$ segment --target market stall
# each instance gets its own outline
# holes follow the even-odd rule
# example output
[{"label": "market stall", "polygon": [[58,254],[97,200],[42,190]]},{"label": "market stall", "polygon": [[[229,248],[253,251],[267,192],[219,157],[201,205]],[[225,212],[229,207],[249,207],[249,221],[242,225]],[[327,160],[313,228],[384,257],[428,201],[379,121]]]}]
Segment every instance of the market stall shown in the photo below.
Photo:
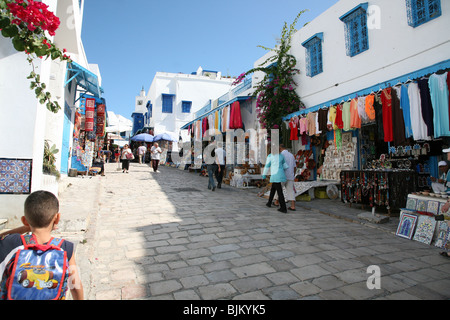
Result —
[{"label": "market stall", "polygon": [[[441,121],[442,117],[449,119],[448,86],[448,70],[441,70],[415,79],[403,77],[391,82],[396,86],[388,82],[379,85],[379,89],[371,88],[357,92],[353,95],[334,100],[322,106],[302,110],[284,118],[283,137],[284,144],[288,144],[293,153],[308,154],[308,159],[299,159],[298,182],[307,183],[324,180],[336,181],[340,184],[342,201],[349,203],[358,203],[375,207],[383,207],[389,210],[398,210],[406,206],[408,194],[431,189],[431,177],[438,177],[438,162],[443,159],[442,148],[450,145],[450,129],[448,123]],[[448,98],[444,101],[435,97],[443,94]],[[312,160],[315,164],[314,169],[307,166]],[[300,192],[304,191],[299,187]]]},{"label": "market stall", "polygon": [[105,145],[106,110],[105,100],[103,99],[92,97],[87,95],[83,95],[80,101],[80,107],[75,114],[75,119],[73,139],[72,158],[72,171],[76,170],[78,174],[86,175],[90,173],[94,160],[100,152],[104,149]]}]

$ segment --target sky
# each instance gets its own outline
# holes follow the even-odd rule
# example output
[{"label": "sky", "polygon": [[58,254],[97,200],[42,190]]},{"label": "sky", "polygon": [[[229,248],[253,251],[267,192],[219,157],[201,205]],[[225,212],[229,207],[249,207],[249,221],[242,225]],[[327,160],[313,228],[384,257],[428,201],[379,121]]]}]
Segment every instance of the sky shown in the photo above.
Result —
[{"label": "sky", "polygon": [[193,73],[201,66],[205,70],[221,71],[224,76],[236,77],[252,68],[255,61],[267,52],[257,45],[273,48],[280,35],[285,22],[290,25],[300,11],[307,9],[295,28],[299,29],[339,1],[337,0],[223,0],[132,0],[128,1],[110,0],[85,0],[82,40],[89,63],[99,64],[107,109],[130,119],[135,107],[135,97],[139,95],[142,88],[148,92],[156,72],[183,73]]}]

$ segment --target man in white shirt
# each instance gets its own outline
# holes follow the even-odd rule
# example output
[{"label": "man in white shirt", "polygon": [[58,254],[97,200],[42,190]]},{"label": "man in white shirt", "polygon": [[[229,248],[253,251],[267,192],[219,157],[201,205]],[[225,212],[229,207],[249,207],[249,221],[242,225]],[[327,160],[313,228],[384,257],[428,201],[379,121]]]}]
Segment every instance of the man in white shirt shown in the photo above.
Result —
[{"label": "man in white shirt", "polygon": [[217,148],[215,150],[215,155],[216,161],[215,161],[218,166],[218,170],[216,172],[216,178],[218,183],[218,187],[220,190],[222,182],[225,170],[225,164],[226,166],[225,159],[225,152],[223,148],[221,143],[219,143]]},{"label": "man in white shirt", "polygon": [[154,172],[155,172],[159,173],[158,168],[159,163],[161,158],[161,155],[162,151],[158,144],[159,143],[154,143],[153,147],[151,149],[152,165]]},{"label": "man in white shirt", "polygon": [[284,157],[286,162],[289,167],[285,171],[285,173],[287,180],[284,184],[283,182],[282,185],[286,191],[286,203],[291,202],[291,206],[287,209],[291,211],[296,211],[295,206],[296,201],[295,198],[294,180],[295,180],[296,161],[294,155],[289,152],[283,144],[280,144],[280,152]]},{"label": "man in white shirt", "polygon": [[145,163],[145,154],[147,151],[147,149],[145,145],[143,143],[142,145],[138,147],[139,162],[141,165],[144,161]]}]

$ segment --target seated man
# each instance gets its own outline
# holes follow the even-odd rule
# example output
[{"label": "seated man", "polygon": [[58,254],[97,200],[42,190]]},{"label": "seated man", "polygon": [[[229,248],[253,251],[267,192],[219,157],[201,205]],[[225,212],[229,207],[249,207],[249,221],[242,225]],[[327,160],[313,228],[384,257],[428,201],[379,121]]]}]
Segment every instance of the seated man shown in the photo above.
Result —
[{"label": "seated man", "polygon": [[103,176],[105,175],[104,166],[104,161],[103,156],[102,158],[99,151],[98,156],[94,161],[92,167],[93,168],[99,168],[100,170],[101,171],[97,172]]},{"label": "seated man", "polygon": [[434,193],[438,193],[447,192],[448,188],[447,183],[450,182],[450,177],[448,174],[449,169],[448,165],[446,161],[442,161],[438,163],[439,169],[439,178],[437,179],[433,177],[431,177],[432,183],[432,188]]}]

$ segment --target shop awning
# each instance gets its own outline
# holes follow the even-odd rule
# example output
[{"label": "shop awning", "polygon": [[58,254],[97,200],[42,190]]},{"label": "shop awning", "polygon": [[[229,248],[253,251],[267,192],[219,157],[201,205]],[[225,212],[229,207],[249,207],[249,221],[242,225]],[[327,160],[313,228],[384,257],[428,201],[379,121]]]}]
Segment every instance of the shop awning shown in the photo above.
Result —
[{"label": "shop awning", "polygon": [[85,90],[83,93],[89,93],[98,98],[101,97],[101,94],[104,90],[100,87],[97,75],[86,69],[74,62],[68,63],[66,78],[65,86],[75,79],[76,79],[78,86]]},{"label": "shop awning", "polygon": [[338,104],[344,101],[358,97],[366,96],[374,92],[387,88],[394,86],[400,83],[405,83],[409,80],[419,79],[424,76],[429,75],[438,71],[450,68],[450,60],[446,60],[439,63],[433,65],[401,76],[375,85],[352,93],[329,101],[326,101],[318,105],[301,110],[293,113],[286,116],[281,120],[288,121],[294,117],[309,113],[318,111],[321,108],[328,107],[332,105]]},{"label": "shop awning", "polygon": [[206,117],[216,112],[217,111],[219,111],[229,105],[237,101],[246,101],[249,99],[251,99],[251,96],[239,96],[222,104],[218,107],[207,112],[201,116],[194,120],[184,125],[181,129],[181,130],[185,130],[189,128],[189,126],[193,124],[199,120],[201,120]]}]

